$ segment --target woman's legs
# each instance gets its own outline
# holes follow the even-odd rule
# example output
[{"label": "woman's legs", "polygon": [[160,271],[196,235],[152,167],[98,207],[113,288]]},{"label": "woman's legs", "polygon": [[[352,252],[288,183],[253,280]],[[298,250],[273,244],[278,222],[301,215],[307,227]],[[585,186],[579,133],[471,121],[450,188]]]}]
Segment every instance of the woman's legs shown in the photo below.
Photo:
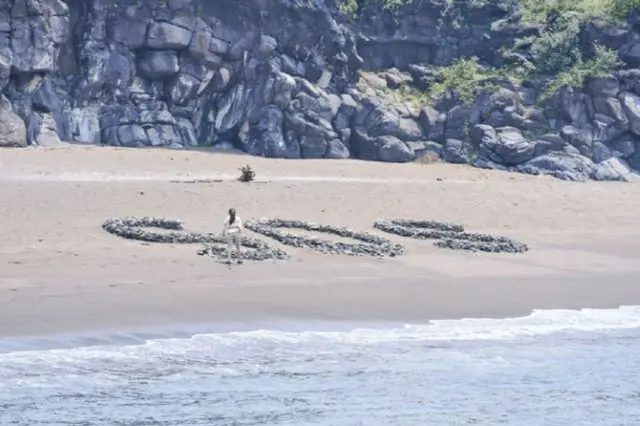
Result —
[{"label": "woman's legs", "polygon": [[230,234],[228,234],[227,237],[227,261],[230,265],[231,261],[231,255],[234,243],[234,235]]},{"label": "woman's legs", "polygon": [[237,261],[238,263],[242,263],[241,250],[241,236],[238,234],[234,236],[236,248],[236,253]]}]

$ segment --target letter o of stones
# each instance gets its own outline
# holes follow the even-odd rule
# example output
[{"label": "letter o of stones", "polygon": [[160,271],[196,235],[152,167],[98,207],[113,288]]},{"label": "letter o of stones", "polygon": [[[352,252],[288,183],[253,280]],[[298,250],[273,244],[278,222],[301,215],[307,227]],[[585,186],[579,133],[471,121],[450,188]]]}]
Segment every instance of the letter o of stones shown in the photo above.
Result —
[{"label": "letter o of stones", "polygon": [[438,240],[434,243],[437,247],[463,251],[499,253],[523,253],[528,251],[528,246],[506,237],[466,232],[463,226],[442,222],[426,220],[388,219],[374,222],[374,227],[380,230],[392,234],[417,239],[429,239]]},{"label": "letter o of stones", "polygon": [[[125,239],[142,241],[152,243],[177,244],[195,244],[200,243],[205,246],[197,252],[201,255],[208,255],[218,260],[222,261],[227,259],[226,239],[219,235],[211,233],[199,233],[184,231],[183,225],[181,221],[163,218],[147,217],[138,218],[130,217],[107,219],[102,226],[105,231]],[[290,257],[287,253],[280,249],[272,247],[260,240],[242,236],[241,241],[242,246],[252,250],[242,251],[242,258],[246,260],[260,261],[271,260],[284,260]],[[146,228],[156,228],[164,231],[153,231]]]}]

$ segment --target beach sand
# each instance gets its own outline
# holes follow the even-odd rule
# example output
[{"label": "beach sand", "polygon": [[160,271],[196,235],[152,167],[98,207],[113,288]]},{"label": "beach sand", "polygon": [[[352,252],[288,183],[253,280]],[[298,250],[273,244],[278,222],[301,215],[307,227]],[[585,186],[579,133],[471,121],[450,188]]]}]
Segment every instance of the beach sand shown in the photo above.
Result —
[{"label": "beach sand", "polygon": [[[640,185],[616,183],[577,183],[442,164],[383,164],[344,160],[277,160],[208,152],[65,146],[53,148],[0,149],[0,337],[160,326],[182,322],[216,323],[292,319],[423,322],[436,318],[526,316],[532,309],[603,307],[640,304],[640,261]],[[290,261],[226,265],[196,254],[200,245],[151,245],[119,238],[102,231],[101,224],[108,218],[126,216],[159,216],[183,220],[188,230],[219,232],[228,207],[235,207],[242,218],[275,217],[346,226],[382,235],[405,245],[411,254],[399,258],[375,259],[328,255],[277,245],[295,256]],[[501,234],[529,244],[531,251],[520,255],[459,253],[434,247],[432,243],[385,234],[373,229],[374,220],[396,217],[448,221],[465,225],[469,231]],[[244,184],[234,180],[243,164],[250,164],[257,173],[258,183]]]}]

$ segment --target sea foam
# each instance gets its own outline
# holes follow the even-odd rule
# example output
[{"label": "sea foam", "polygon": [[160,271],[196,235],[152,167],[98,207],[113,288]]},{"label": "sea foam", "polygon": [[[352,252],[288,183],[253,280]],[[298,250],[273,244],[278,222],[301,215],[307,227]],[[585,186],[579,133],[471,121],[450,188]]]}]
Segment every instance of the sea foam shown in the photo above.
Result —
[{"label": "sea foam", "polygon": [[640,328],[640,306],[622,306],[616,309],[546,310],[535,310],[528,316],[498,319],[480,318],[469,318],[454,320],[434,320],[424,324],[408,324],[393,328],[357,328],[345,329],[344,324],[339,331],[335,331],[335,323],[331,325],[308,324],[308,330],[314,329],[318,331],[299,331],[302,325],[297,324],[297,331],[286,331],[282,329],[259,329],[243,331],[205,332],[208,328],[192,326],[161,332],[138,332],[95,335],[61,336],[46,338],[24,338],[0,339],[0,361],[9,354],[35,355],[42,356],[44,352],[113,350],[118,347],[133,351],[144,349],[156,352],[197,349],[208,346],[267,345],[304,343],[319,344],[325,343],[365,345],[400,342],[480,340],[499,340],[512,339],[564,332],[594,332],[607,330]]}]

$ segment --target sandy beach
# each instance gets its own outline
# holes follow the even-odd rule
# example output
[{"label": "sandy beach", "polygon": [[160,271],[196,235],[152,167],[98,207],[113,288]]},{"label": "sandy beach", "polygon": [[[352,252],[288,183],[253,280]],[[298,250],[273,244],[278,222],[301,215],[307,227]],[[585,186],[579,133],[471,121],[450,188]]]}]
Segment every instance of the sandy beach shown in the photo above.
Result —
[{"label": "sandy beach", "polygon": [[[636,283],[640,268],[640,188],[637,184],[565,182],[545,177],[534,177],[441,164],[380,164],[347,160],[339,161],[277,160],[207,152],[64,146],[51,149],[0,150],[0,337],[158,326],[180,322],[269,321],[273,319],[374,320],[421,322],[435,318],[496,317],[528,314],[532,309],[601,307],[640,304],[640,288]],[[158,216],[181,219],[190,231],[220,232],[227,208],[234,206],[242,218],[273,217],[347,226],[381,235],[406,246],[411,254],[397,258],[375,259],[325,255],[279,245],[294,256],[291,260],[228,266],[196,254],[199,245],[153,245],[121,239],[100,229],[105,219],[124,216]],[[373,229],[373,221],[387,218],[434,219],[462,224],[473,232],[487,232],[511,237],[528,244],[532,250],[522,255],[458,253],[434,247],[431,241],[419,241],[381,233]],[[258,182],[246,184],[235,181],[239,167],[249,163],[257,173]]]}]

